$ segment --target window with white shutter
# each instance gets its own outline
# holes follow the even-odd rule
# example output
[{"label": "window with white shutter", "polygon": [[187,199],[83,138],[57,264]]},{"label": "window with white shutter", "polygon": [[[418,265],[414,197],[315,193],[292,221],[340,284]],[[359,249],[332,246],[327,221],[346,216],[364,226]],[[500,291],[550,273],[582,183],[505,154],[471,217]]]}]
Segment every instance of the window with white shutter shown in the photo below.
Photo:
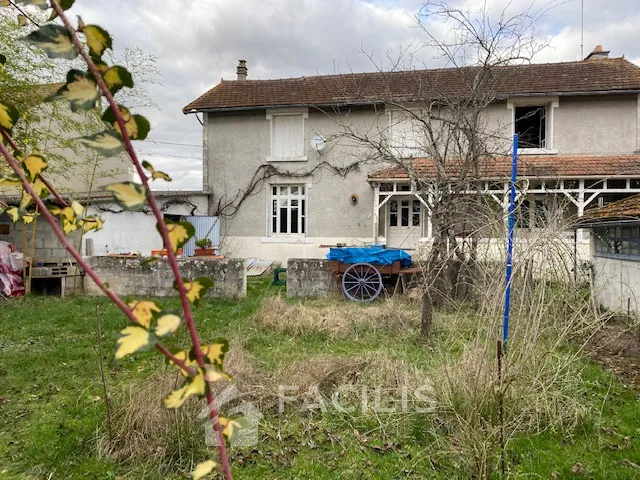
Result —
[{"label": "window with white shutter", "polygon": [[306,111],[295,110],[293,111],[282,110],[277,112],[271,111],[267,111],[267,118],[270,122],[270,126],[271,130],[270,135],[271,141],[269,161],[295,161],[308,160],[304,153],[304,122],[307,115]]}]

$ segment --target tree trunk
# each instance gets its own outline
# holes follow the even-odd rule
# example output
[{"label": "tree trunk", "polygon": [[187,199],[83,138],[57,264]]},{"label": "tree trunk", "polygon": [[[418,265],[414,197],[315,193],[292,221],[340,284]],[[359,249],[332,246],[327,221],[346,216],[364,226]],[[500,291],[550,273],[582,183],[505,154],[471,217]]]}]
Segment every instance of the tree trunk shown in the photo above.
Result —
[{"label": "tree trunk", "polygon": [[429,336],[433,320],[433,306],[431,297],[430,293],[427,289],[422,297],[421,320],[421,336],[425,338]]}]

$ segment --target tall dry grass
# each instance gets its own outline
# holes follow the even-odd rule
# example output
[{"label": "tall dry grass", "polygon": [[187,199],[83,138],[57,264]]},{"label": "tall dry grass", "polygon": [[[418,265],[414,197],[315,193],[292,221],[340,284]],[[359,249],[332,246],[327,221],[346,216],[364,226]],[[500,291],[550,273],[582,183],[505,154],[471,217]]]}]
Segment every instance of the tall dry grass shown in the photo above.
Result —
[{"label": "tall dry grass", "polygon": [[339,299],[331,301],[323,300],[289,303],[280,296],[273,296],[265,299],[255,318],[257,324],[265,329],[297,337],[311,333],[322,333],[333,339],[342,339],[347,338],[355,340],[366,334],[375,334],[380,332],[400,334],[419,327],[419,308],[416,302],[410,302],[391,297],[369,305],[364,305]]}]

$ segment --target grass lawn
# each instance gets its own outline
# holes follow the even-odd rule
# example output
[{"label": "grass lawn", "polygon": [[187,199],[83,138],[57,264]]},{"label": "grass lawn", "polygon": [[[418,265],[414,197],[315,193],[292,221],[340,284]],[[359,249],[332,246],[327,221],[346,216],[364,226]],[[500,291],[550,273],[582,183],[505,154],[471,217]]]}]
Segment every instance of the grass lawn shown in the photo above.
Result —
[{"label": "grass lawn", "polygon": [[[179,441],[186,446],[169,458],[155,456],[123,458],[101,455],[100,443],[105,437],[105,402],[98,361],[96,310],[102,322],[104,365],[114,410],[125,389],[145,383],[154,371],[167,369],[163,359],[155,353],[145,353],[116,362],[112,358],[118,331],[126,324],[122,315],[105,299],[33,297],[0,302],[0,479],[150,479],[183,478],[194,463],[216,455],[202,447],[194,452],[184,435]],[[469,478],[469,473],[457,459],[455,450],[443,455],[442,445],[426,418],[430,413],[379,416],[334,411],[301,413],[296,408],[262,419],[257,446],[230,448],[236,478],[263,479]],[[519,435],[508,442],[507,457],[510,478],[588,478],[625,479],[640,478],[640,404],[638,393],[626,388],[610,373],[584,359],[584,398],[579,399],[588,407],[589,415],[568,433],[546,431],[538,435]],[[350,357],[385,355],[419,369],[428,367],[434,360],[433,347],[438,341],[437,328],[430,345],[422,344],[414,328],[391,334],[384,330],[364,330],[336,337],[321,331],[293,335],[257,324],[255,315],[264,299],[283,291],[266,281],[250,282],[248,297],[242,301],[204,300],[197,310],[197,322],[203,339],[225,336],[241,346],[264,371],[285,371],[288,366],[322,355]],[[197,426],[195,442],[201,442],[205,431]],[[163,305],[178,304],[174,299],[157,301]]]}]

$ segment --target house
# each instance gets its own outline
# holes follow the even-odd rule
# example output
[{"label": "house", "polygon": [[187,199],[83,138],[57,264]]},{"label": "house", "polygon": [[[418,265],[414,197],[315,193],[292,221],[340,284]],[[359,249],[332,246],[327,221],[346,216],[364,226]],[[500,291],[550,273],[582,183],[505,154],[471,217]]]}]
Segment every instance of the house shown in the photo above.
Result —
[{"label": "house", "polygon": [[[105,185],[134,179],[129,158],[123,154],[112,157],[104,157],[96,155],[95,151],[76,144],[72,145],[73,138],[84,135],[79,129],[86,128],[85,122],[94,122],[96,130],[100,126],[99,119],[91,113],[72,112],[65,101],[48,102],[44,101],[65,84],[55,83],[35,86],[26,90],[21,88],[11,99],[16,99],[19,107],[32,121],[26,126],[20,125],[15,130],[25,138],[34,138],[39,150],[47,160],[48,166],[45,176],[61,195],[71,195],[77,199],[93,198]],[[45,221],[38,221],[25,226],[22,222],[13,223],[9,216],[0,214],[0,241],[8,242],[28,255],[47,263],[69,263],[70,258],[63,246],[55,237],[53,231]],[[20,190],[15,187],[0,187],[0,202],[6,205],[19,203]],[[5,168],[4,158],[0,160],[0,165]],[[72,236],[79,236],[79,232],[75,232]]]},{"label": "house", "polygon": [[636,315],[640,313],[640,195],[636,195],[587,212],[580,223],[581,228],[590,228],[593,232],[591,245],[593,281],[596,301],[602,307],[618,312]]},{"label": "house", "polygon": [[[329,245],[383,243],[392,247],[417,248],[432,236],[428,199],[402,166],[387,164],[370,148],[352,142],[352,131],[386,142],[424,178],[435,175],[434,159],[424,157],[411,120],[404,114],[421,100],[466,94],[474,67],[316,76],[271,80],[249,80],[246,61],[239,61],[236,80],[224,80],[183,108],[184,114],[202,114],[205,157],[204,176],[205,190],[210,191],[210,214],[221,216],[222,252],[229,256],[254,257],[285,261],[289,258],[323,258]],[[610,58],[600,45],[583,61],[495,67],[496,95],[483,112],[496,137],[496,154],[487,157],[479,167],[480,190],[501,209],[505,209],[511,163],[509,156],[512,134],[520,134],[518,195],[519,201],[519,235],[536,233],[552,205],[559,205],[563,218],[580,217],[587,210],[640,192],[640,68],[624,58]],[[588,231],[579,230],[576,248],[586,257],[589,249]],[[455,176],[456,163],[448,167]]]}]

